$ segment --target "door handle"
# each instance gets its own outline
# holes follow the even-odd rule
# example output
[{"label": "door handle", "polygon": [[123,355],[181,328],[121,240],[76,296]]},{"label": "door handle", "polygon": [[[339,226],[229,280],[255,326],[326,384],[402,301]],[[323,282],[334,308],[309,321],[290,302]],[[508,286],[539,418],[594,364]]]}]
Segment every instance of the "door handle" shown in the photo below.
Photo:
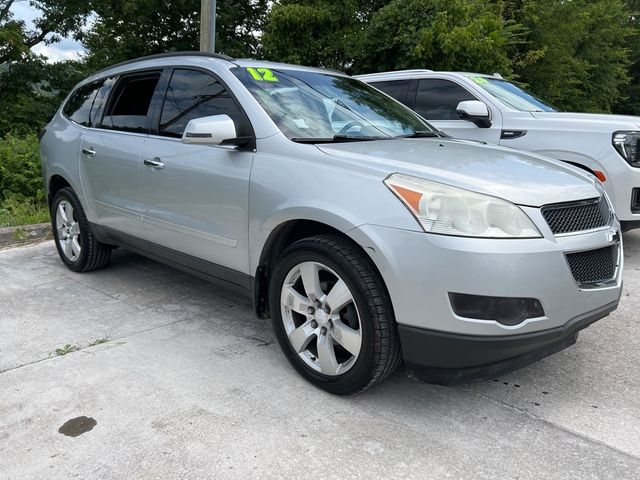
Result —
[{"label": "door handle", "polygon": [[164,168],[165,164],[156,157],[157,158],[151,159],[146,159],[143,161],[144,165],[153,168],[157,169],[161,169]]},{"label": "door handle", "polygon": [[82,153],[88,156],[94,156],[96,155],[96,151],[88,148],[82,148]]}]

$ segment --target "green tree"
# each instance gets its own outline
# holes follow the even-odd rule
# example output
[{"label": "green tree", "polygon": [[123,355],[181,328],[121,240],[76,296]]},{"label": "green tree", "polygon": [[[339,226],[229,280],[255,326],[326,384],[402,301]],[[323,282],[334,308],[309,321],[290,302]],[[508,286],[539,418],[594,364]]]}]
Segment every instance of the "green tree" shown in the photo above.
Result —
[{"label": "green tree", "polygon": [[[88,51],[88,62],[94,68],[145,55],[175,51],[186,51],[199,50],[200,0],[91,0],[91,5],[97,18],[88,32],[82,35],[82,43]],[[218,2],[216,41],[216,50],[235,57],[254,56],[258,47],[257,31],[261,31],[268,0],[229,0]]]},{"label": "green tree", "polygon": [[3,65],[0,75],[0,111],[5,112],[0,118],[0,139],[9,133],[20,135],[36,132],[43,128],[53,115],[70,89],[87,74],[86,68],[82,63],[71,61],[48,64],[40,58],[32,56],[18,62],[13,62]]},{"label": "green tree", "polygon": [[[521,22],[528,31],[527,42],[521,46],[519,54],[514,57],[514,69],[516,74],[536,94],[563,110],[594,112],[609,112],[620,98],[623,87],[629,82],[628,69],[630,64],[628,43],[633,32],[629,24],[629,14],[623,0],[528,0],[519,8],[505,9],[516,14],[516,20]],[[513,6],[519,3],[512,0],[507,2]]]},{"label": "green tree", "polygon": [[282,0],[271,9],[263,38],[263,55],[268,59],[291,63],[339,69],[348,71],[352,68],[359,46],[360,36],[371,16],[389,0],[346,0],[338,2],[330,0]]},{"label": "green tree", "polygon": [[508,77],[511,72],[510,52],[523,34],[520,24],[502,19],[502,3],[491,4],[482,0],[394,0],[373,15],[370,24],[363,33],[358,56],[355,63],[357,72],[367,72],[412,68],[425,68],[447,70],[461,70],[485,72],[499,72]]},{"label": "green tree", "polygon": [[15,19],[10,10],[16,0],[0,0],[0,64],[12,61],[18,61],[30,55],[30,49],[36,45],[43,42],[50,44],[59,41],[61,37],[80,32],[91,9],[89,2],[82,0],[29,0],[29,5],[41,13],[34,21],[33,28],[28,28],[24,21]]},{"label": "green tree", "polygon": [[10,132],[21,135],[37,131],[47,123],[68,91],[82,76],[82,66],[76,62],[69,62],[53,65],[46,64],[44,59],[33,54],[30,49],[40,43],[54,43],[63,36],[80,32],[90,8],[84,0],[30,0],[29,5],[41,12],[31,28],[23,21],[15,19],[10,10],[15,0],[0,0],[0,109],[3,113],[0,117],[0,139]]},{"label": "green tree", "polygon": [[629,71],[631,79],[629,84],[622,90],[620,99],[614,109],[616,113],[635,115],[640,115],[640,0],[627,0],[628,8],[630,12],[629,21],[629,25],[633,30],[633,35],[629,38],[628,47],[632,64]]}]

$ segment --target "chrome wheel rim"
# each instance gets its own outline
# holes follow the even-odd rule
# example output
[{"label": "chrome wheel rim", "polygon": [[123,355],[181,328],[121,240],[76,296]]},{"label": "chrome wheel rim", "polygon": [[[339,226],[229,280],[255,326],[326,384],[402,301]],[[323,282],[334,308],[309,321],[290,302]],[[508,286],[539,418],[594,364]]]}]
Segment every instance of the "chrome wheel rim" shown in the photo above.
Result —
[{"label": "chrome wheel rim", "polygon": [[281,316],[289,343],[306,365],[323,375],[336,376],[347,372],[355,363],[359,356],[362,345],[361,319],[353,296],[345,282],[332,270],[321,263],[309,261],[301,263],[292,268],[285,278],[281,291]]},{"label": "chrome wheel rim", "polygon": [[71,261],[76,261],[79,257],[81,253],[80,234],[80,227],[73,206],[67,200],[63,200],[58,203],[56,210],[56,220],[57,238],[64,256]]}]

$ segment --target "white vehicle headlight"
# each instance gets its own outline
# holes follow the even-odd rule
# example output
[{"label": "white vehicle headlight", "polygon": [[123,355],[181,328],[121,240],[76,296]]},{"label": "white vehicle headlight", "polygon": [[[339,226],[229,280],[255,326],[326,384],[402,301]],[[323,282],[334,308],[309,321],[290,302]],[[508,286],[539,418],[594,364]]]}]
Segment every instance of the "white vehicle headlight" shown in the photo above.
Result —
[{"label": "white vehicle headlight", "polygon": [[621,131],[613,133],[612,141],[613,145],[621,156],[633,167],[640,167],[640,131]]},{"label": "white vehicle headlight", "polygon": [[538,238],[542,236],[530,218],[516,205],[502,199],[403,174],[396,173],[388,177],[384,183],[407,207],[416,218],[426,232],[445,235],[490,238]]}]

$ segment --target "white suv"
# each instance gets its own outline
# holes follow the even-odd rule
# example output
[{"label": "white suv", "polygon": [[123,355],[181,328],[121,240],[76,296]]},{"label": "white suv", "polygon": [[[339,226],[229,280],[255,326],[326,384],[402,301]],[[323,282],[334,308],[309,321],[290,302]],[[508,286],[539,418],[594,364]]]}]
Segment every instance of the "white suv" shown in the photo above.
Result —
[{"label": "white suv", "polygon": [[546,155],[580,167],[596,175],[603,182],[625,231],[640,226],[640,117],[558,112],[538,98],[496,75],[452,72],[436,72],[428,70],[406,70],[357,76],[413,109],[438,128],[454,137],[476,140],[513,147]]}]

